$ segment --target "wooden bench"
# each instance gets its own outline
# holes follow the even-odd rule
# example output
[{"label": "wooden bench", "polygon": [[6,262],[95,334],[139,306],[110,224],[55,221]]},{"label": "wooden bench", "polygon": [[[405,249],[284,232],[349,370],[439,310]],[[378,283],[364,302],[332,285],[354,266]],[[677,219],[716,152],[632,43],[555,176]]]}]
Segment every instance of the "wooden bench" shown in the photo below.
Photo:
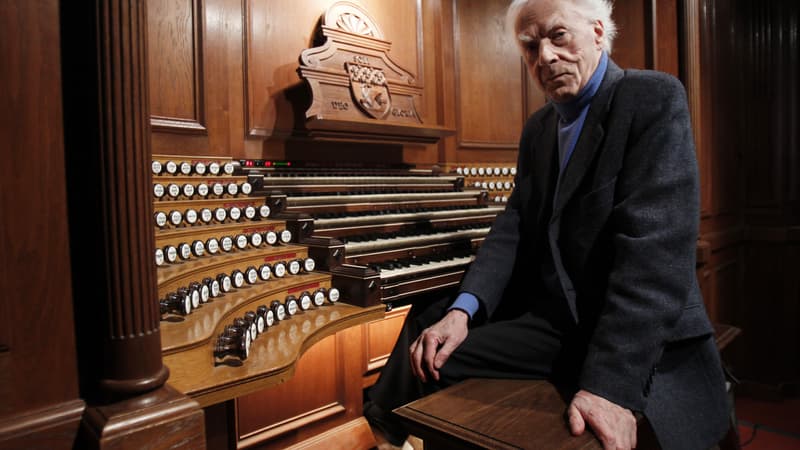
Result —
[{"label": "wooden bench", "polygon": [[[566,450],[603,449],[600,443],[590,431],[576,437],[571,435],[564,415],[572,394],[561,392],[549,382],[540,380],[482,379],[470,379],[394,410],[412,434],[422,439],[426,450],[489,448],[494,449],[517,449],[521,448]],[[715,335],[718,347],[722,350],[741,332],[738,328],[718,323],[715,327]],[[732,429],[720,444],[721,449],[739,449],[735,415],[731,414]],[[640,441],[645,441],[654,437],[640,435]]]}]

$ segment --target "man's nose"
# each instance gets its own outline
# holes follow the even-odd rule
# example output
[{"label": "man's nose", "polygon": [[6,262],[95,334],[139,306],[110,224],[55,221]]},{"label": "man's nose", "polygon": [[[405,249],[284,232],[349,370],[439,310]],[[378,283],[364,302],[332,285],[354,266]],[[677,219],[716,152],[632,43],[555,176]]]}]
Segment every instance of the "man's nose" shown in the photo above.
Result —
[{"label": "man's nose", "polygon": [[538,61],[537,61],[539,66],[544,66],[549,65],[557,61],[557,57],[552,44],[548,39],[542,39],[539,44]]}]

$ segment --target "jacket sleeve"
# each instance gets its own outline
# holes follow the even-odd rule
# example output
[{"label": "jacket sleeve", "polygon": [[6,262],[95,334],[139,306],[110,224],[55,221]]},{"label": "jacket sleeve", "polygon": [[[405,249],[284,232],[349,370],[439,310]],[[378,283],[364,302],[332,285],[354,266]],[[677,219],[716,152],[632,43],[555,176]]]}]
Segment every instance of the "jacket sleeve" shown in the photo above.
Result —
[{"label": "jacket sleeve", "polygon": [[696,242],[699,223],[699,194],[697,166],[689,113],[683,86],[674,77],[650,72],[648,75],[626,76],[618,87],[615,102],[621,101],[627,106],[630,126],[621,168],[617,178],[614,202],[609,221],[614,256],[603,307],[589,342],[579,382],[580,387],[627,408],[639,411],[645,408],[647,389],[656,365],[689,298],[698,295],[695,274]]},{"label": "jacket sleeve", "polygon": [[525,180],[530,169],[529,163],[531,120],[527,124],[521,136],[517,165],[517,173],[515,177],[515,186],[508,200],[504,211],[498,215],[492,225],[491,230],[478,250],[475,261],[471,265],[461,284],[461,291],[471,293],[479,299],[483,307],[486,319],[491,317],[502,299],[503,293],[510,280],[516,261],[518,248],[520,241],[520,229],[522,209],[520,191],[521,184]]}]

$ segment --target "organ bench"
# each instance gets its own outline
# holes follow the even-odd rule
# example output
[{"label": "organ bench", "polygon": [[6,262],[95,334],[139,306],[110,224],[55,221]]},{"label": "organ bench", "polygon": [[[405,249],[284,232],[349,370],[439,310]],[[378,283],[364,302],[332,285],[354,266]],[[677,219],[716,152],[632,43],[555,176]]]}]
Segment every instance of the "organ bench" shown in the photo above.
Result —
[{"label": "organ bench", "polygon": [[[469,379],[394,410],[412,434],[423,439],[425,450],[445,450],[488,448],[495,449],[550,449],[569,450],[602,449],[600,442],[588,431],[580,436],[572,436],[564,417],[571,395],[560,391],[550,382],[542,380],[484,379]],[[727,346],[740,332],[738,328],[723,324],[715,324],[715,339],[720,350]],[[731,429],[719,444],[719,449],[740,449],[735,416],[731,414]],[[653,436],[641,434],[648,427],[640,427],[639,448],[651,448]]]}]

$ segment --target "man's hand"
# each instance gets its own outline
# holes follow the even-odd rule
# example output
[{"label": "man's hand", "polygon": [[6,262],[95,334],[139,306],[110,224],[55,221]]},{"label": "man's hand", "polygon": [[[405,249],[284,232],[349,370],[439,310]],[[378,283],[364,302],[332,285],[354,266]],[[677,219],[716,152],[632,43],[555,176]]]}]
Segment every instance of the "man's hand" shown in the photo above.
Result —
[{"label": "man's hand", "polygon": [[452,353],[464,340],[468,333],[468,324],[469,316],[462,310],[454,309],[449,311],[446,316],[430,327],[425,329],[415,341],[409,347],[412,373],[422,381],[426,382],[426,371],[438,382],[439,374],[438,370],[442,367]]},{"label": "man's hand", "polygon": [[567,411],[570,428],[573,435],[581,435],[585,430],[585,424],[589,425],[603,445],[604,450],[631,449],[637,446],[636,436],[637,430],[636,419],[631,411],[587,391],[581,390],[574,397]]}]

